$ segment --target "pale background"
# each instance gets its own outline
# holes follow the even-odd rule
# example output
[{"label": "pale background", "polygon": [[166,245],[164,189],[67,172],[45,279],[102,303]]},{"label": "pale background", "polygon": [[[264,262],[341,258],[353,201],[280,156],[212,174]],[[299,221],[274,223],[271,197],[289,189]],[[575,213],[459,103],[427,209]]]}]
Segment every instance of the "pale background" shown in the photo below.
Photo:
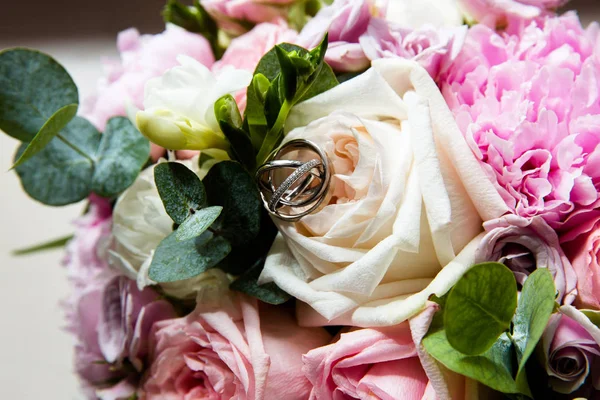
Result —
[{"label": "pale background", "polygon": [[[0,399],[18,399],[22,400],[45,399],[69,400],[82,398],[77,389],[77,382],[72,372],[73,339],[61,329],[64,325],[63,316],[59,303],[67,295],[69,288],[61,262],[62,252],[56,251],[20,258],[10,256],[11,250],[73,233],[71,222],[82,212],[82,204],[59,208],[46,207],[28,198],[22,190],[15,174],[8,172],[17,142],[6,135],[0,135]],[[34,47],[52,55],[72,74],[83,98],[94,92],[97,80],[102,74],[101,58],[117,56],[114,43],[117,31],[136,25],[143,33],[160,31],[162,25],[159,13],[163,0],[78,1],[68,0],[20,1],[0,0],[0,49],[16,46]],[[600,19],[600,0],[574,1],[571,6],[579,7],[584,20]]]}]

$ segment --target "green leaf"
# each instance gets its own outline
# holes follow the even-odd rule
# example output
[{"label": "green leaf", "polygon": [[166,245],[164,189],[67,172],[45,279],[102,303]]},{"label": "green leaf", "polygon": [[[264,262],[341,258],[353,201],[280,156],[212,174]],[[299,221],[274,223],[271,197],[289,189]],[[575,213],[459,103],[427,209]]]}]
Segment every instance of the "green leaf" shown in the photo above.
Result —
[{"label": "green leaf", "polygon": [[297,101],[300,103],[318,95],[331,89],[339,84],[334,72],[328,64],[324,63],[318,72],[316,77],[313,82],[313,83],[302,97]]},{"label": "green leaf", "polygon": [[505,265],[498,263],[484,263],[472,267],[451,290],[446,302],[444,314],[444,325],[449,343],[457,350],[468,355],[475,355],[483,353],[492,346],[501,333],[508,330],[517,305],[517,285],[513,274]]},{"label": "green leaf", "polygon": [[531,395],[525,374],[525,365],[543,334],[554,308],[556,291],[552,275],[546,268],[538,269],[529,276],[525,282],[519,298],[519,302],[513,320],[513,327],[512,340],[516,350],[518,365],[518,370],[516,380],[522,392],[526,394]]},{"label": "green leaf", "polygon": [[156,250],[149,269],[149,278],[157,282],[173,282],[188,279],[198,275],[215,266],[231,251],[231,247],[228,241],[222,237],[216,236],[208,232],[196,238],[184,241],[178,241],[176,237],[176,232],[173,232],[160,243]]},{"label": "green leaf", "polygon": [[206,189],[209,205],[223,206],[223,212],[213,226],[215,231],[229,240],[233,246],[239,246],[250,241],[259,233],[261,214],[263,208],[256,184],[252,178],[239,163],[232,161],[224,161],[213,166],[203,180]]},{"label": "green leaf", "polygon": [[286,100],[291,101],[294,97],[296,93],[297,87],[297,71],[288,54],[281,46],[275,45],[275,51],[280,65],[283,88],[283,95]]},{"label": "green leaf", "polygon": [[512,358],[512,344],[506,334],[502,334],[492,347],[481,355],[471,356],[463,354],[456,350],[448,341],[444,330],[439,330],[429,334],[423,339],[423,345],[429,354],[449,369],[457,373],[478,381],[495,390],[505,393],[519,393],[515,380],[513,379]]},{"label": "green leaf", "polygon": [[244,274],[230,285],[230,289],[241,292],[256,298],[268,304],[279,305],[284,303],[291,299],[291,296],[272,282],[262,285],[258,285],[258,279],[264,266],[264,260],[260,260]]},{"label": "green leaf", "polygon": [[155,182],[160,196],[168,214],[175,223],[180,225],[194,213],[200,210],[206,203],[206,195],[204,187],[197,175],[183,164],[174,162],[157,164],[154,171]]},{"label": "green leaf", "polygon": [[24,142],[30,142],[48,120],[60,109],[66,106],[79,103],[77,87],[68,73],[59,63],[49,56],[37,51],[21,48],[14,48],[0,52],[0,129],[9,135]]},{"label": "green leaf", "polygon": [[73,238],[73,235],[68,235],[68,236],[39,244],[29,247],[21,249],[15,250],[12,253],[13,256],[20,256],[32,254],[39,252],[45,251],[62,248]]},{"label": "green leaf", "polygon": [[29,144],[11,169],[17,167],[40,151],[74,118],[77,112],[78,106],[77,104],[71,104],[61,108],[52,115],[48,121],[44,124],[40,130]]},{"label": "green leaf", "polygon": [[256,155],[249,136],[241,127],[243,122],[234,98],[230,95],[225,95],[218,100],[215,104],[215,113],[221,129],[227,138],[231,145],[232,158],[240,162],[249,170],[253,170],[255,166],[255,157]]},{"label": "green leaf", "polygon": [[214,222],[218,218],[222,211],[222,207],[215,206],[201,209],[193,214],[179,226],[176,232],[176,236],[177,240],[182,241],[188,240],[202,235]]},{"label": "green leaf", "polygon": [[103,197],[113,197],[127,189],[135,180],[148,159],[150,151],[150,145],[148,141],[126,117],[115,117],[108,121],[97,152],[97,161],[92,186],[92,190],[97,194]]},{"label": "green leaf", "polygon": [[[94,161],[93,157],[98,147],[101,137],[100,133],[86,120],[76,116],[61,132],[60,137],[56,137],[43,149],[32,157],[27,162],[16,167],[16,171],[26,192],[33,198],[47,205],[60,206],[77,202],[85,198],[90,194],[92,179],[94,172]],[[16,156],[17,160],[25,150],[27,144],[22,144],[18,151]]]}]

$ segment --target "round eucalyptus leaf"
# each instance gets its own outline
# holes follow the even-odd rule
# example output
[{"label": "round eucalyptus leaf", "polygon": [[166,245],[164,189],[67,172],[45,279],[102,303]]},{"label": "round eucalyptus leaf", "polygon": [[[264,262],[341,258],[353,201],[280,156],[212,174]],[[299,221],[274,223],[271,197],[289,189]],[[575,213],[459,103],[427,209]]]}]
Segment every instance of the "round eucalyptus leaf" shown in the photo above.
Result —
[{"label": "round eucalyptus leaf", "polygon": [[450,292],[446,301],[444,313],[444,325],[448,341],[456,350],[467,355],[478,355],[489,349],[503,332],[509,329],[514,314],[517,306],[517,290],[516,281],[512,272],[505,265],[498,263],[483,263],[472,267],[459,281]]},{"label": "round eucalyptus leaf", "polygon": [[[20,179],[24,190],[33,198],[47,205],[60,206],[75,203],[87,197],[91,191],[92,178],[94,173],[94,155],[100,141],[100,134],[91,123],[81,117],[75,117],[61,132],[61,136],[72,144],[70,145],[66,143],[57,136],[40,151],[15,169]],[[20,157],[28,145],[22,143],[16,155],[16,160]]]},{"label": "round eucalyptus leaf", "polygon": [[175,223],[180,225],[195,212],[205,206],[206,200],[206,195],[204,187],[198,176],[191,170],[181,163],[171,162],[157,164],[154,170],[154,176],[158,191],[165,207],[167,213]]},{"label": "round eucalyptus leaf", "polygon": [[64,68],[51,57],[38,51],[21,48],[13,48],[0,52],[0,129],[9,135],[24,142],[30,142],[37,133],[56,111],[70,104],[78,104],[79,100],[77,88],[73,80]]}]

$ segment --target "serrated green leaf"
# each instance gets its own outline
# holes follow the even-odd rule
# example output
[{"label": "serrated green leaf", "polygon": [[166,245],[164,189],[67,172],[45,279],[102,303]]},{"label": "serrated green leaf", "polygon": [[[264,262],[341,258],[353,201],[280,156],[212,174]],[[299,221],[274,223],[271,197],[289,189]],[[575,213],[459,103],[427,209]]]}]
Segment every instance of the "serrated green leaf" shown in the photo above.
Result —
[{"label": "serrated green leaf", "polygon": [[529,358],[533,352],[543,333],[552,314],[554,307],[556,291],[552,275],[546,268],[534,271],[527,279],[524,284],[513,320],[513,327],[512,340],[516,350],[518,365],[518,370],[516,380],[522,393],[531,396],[525,373],[525,366]]},{"label": "serrated green leaf", "polygon": [[258,285],[258,279],[264,266],[264,259],[258,262],[244,274],[232,283],[229,287],[233,290],[241,292],[258,299],[268,304],[279,305],[284,303],[291,299],[291,296],[272,282],[262,285]]},{"label": "serrated green leaf", "polygon": [[78,93],[77,88],[71,77],[63,67],[51,57],[38,51],[21,48],[14,48],[0,52],[0,129],[9,135],[24,142],[30,142],[43,126],[59,109],[72,104],[78,104]]},{"label": "serrated green leaf", "polygon": [[484,263],[472,267],[451,290],[446,301],[444,315],[444,325],[449,343],[457,350],[468,355],[476,355],[484,352],[491,347],[499,336],[509,328],[517,306],[517,285],[513,274],[505,265],[498,263]]},{"label": "serrated green leaf", "polygon": [[211,168],[203,181],[205,186],[209,204],[215,206],[223,206],[223,212],[213,226],[216,232],[228,239],[233,246],[242,245],[250,241],[259,233],[261,214],[263,208],[256,184],[252,178],[239,163],[232,161],[222,161]]},{"label": "serrated green leaf", "polygon": [[53,114],[31,141],[11,169],[15,168],[32,157],[44,148],[75,116],[77,112],[78,106],[77,104],[71,104],[61,108]]},{"label": "serrated green leaf", "polygon": [[157,164],[154,171],[155,182],[160,196],[165,207],[167,213],[175,223],[180,225],[184,223],[186,219],[206,205],[206,194],[204,186],[197,175],[183,164],[174,162]]},{"label": "serrated green leaf", "polygon": [[156,250],[149,269],[149,277],[156,282],[173,282],[188,279],[198,275],[215,266],[231,251],[231,247],[228,241],[224,238],[208,232],[196,238],[184,241],[178,241],[176,238],[176,232],[173,232],[160,243]]},{"label": "serrated green leaf", "polygon": [[126,117],[115,117],[108,121],[97,152],[97,162],[93,179],[92,190],[97,194],[103,197],[113,197],[127,189],[136,179],[149,157],[150,151],[150,145],[148,141]]},{"label": "serrated green leaf", "polygon": [[[77,202],[87,197],[91,191],[92,178],[94,173],[94,155],[100,142],[101,136],[91,123],[81,117],[75,117],[61,132],[61,137],[55,137],[46,147],[32,157],[25,163],[18,166],[16,170],[25,191],[33,198],[47,205],[60,206]],[[16,156],[18,159],[24,151],[26,146],[24,143],[19,149]]]},{"label": "serrated green leaf", "polygon": [[73,237],[73,235],[69,235],[64,237],[39,244],[29,247],[12,251],[12,256],[22,256],[55,249],[60,249],[64,247]]},{"label": "serrated green leaf", "polygon": [[218,218],[222,211],[222,207],[215,206],[213,207],[208,207],[201,209],[193,214],[179,226],[176,232],[176,239],[179,241],[183,241],[195,238],[203,234],[214,222]]},{"label": "serrated green leaf", "polygon": [[426,336],[422,342],[426,350],[430,355],[449,369],[459,374],[463,375],[480,382],[493,389],[505,393],[520,393],[513,376],[512,361],[512,343],[506,334],[502,334],[489,350],[480,355],[472,356],[463,354],[456,350],[448,341],[444,330],[439,330]]}]

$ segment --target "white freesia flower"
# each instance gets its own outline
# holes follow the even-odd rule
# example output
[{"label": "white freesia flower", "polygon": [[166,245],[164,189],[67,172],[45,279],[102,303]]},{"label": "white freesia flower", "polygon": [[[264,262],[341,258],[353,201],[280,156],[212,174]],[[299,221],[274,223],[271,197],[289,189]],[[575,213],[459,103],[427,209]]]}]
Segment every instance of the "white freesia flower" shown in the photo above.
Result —
[{"label": "white freesia flower", "polygon": [[286,141],[301,138],[315,142],[327,152],[334,168],[332,201],[324,209],[295,223],[276,222],[280,231],[269,255],[260,282],[273,281],[284,290],[310,306],[300,305],[298,314],[302,325],[335,324],[361,326],[378,326],[395,325],[422,310],[430,294],[444,295],[473,263],[476,248],[481,238],[482,221],[501,216],[506,210],[505,204],[473,156],[439,90],[426,71],[415,62],[401,59],[384,59],[373,62],[373,69],[295,107],[288,120]]},{"label": "white freesia flower", "polygon": [[206,66],[187,56],[181,55],[177,58],[181,65],[170,70],[160,77],[149,80],[145,87],[144,110],[137,113],[136,119],[139,130],[152,142],[162,147],[173,150],[201,150],[209,148],[228,149],[228,143],[220,129],[214,113],[214,103],[225,94],[232,94],[248,86],[252,78],[251,72],[227,67],[220,70],[216,77]]},{"label": "white freesia flower", "polygon": [[[173,222],[166,212],[154,180],[154,166],[151,166],[141,172],[134,184],[125,192],[121,196],[115,206],[113,214],[113,248],[110,252],[109,260],[112,265],[118,268],[131,278],[137,280],[140,290],[144,287],[155,283],[148,276],[148,271],[155,250],[163,239],[167,237],[173,230]],[[174,297],[185,299],[194,299],[197,292],[214,273],[210,271],[187,280],[160,284],[166,293]],[[200,171],[198,167],[198,155],[190,160],[177,161],[189,168],[202,178],[205,173]]]},{"label": "white freesia flower", "polygon": [[383,0],[387,2],[387,8],[386,19],[404,28],[418,29],[425,25],[431,25],[438,28],[445,27],[454,27],[463,25],[463,16],[456,0]]}]

